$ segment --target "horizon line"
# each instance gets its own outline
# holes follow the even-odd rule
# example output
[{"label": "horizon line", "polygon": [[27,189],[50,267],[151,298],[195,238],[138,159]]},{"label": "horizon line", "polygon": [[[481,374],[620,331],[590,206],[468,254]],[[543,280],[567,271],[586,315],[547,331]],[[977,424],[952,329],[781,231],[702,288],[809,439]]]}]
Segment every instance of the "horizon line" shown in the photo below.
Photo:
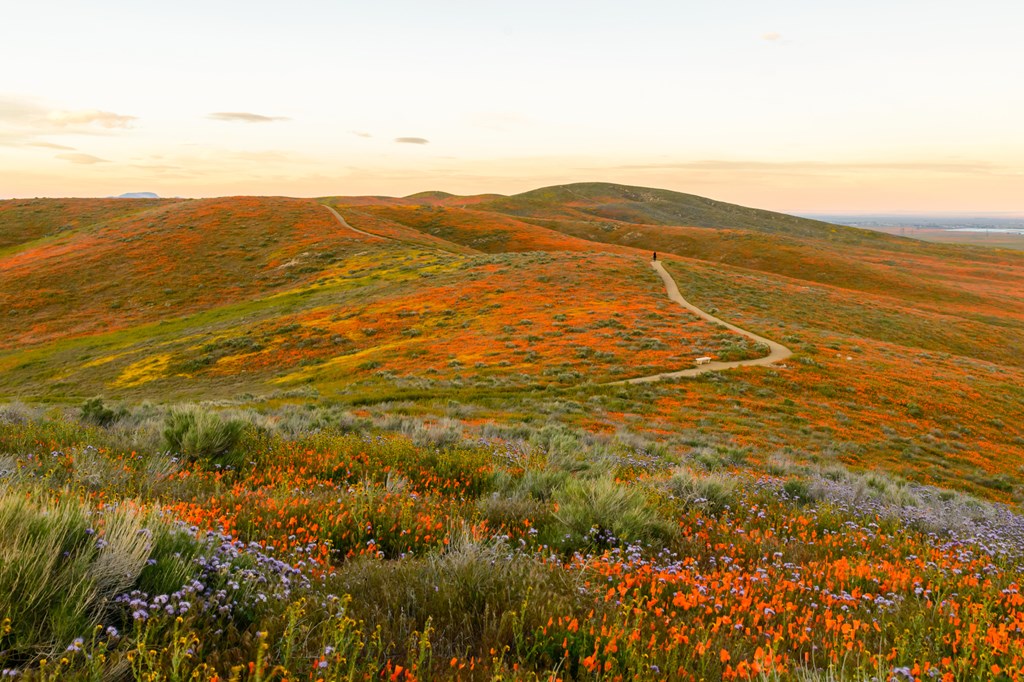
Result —
[{"label": "horizon line", "polygon": [[[810,218],[825,216],[895,216],[910,217],[915,216],[1024,218],[1024,208],[1007,210],[961,209],[952,210],[918,209],[879,209],[813,208],[765,209],[755,205],[738,203],[714,198],[709,196],[660,187],[652,187],[600,181],[580,181],[539,186],[529,190],[508,194],[496,192],[484,192],[473,194],[459,194],[437,189],[422,190],[403,195],[376,193],[300,195],[282,194],[226,194],[161,196],[157,193],[156,199],[193,200],[238,197],[273,197],[297,199],[318,199],[356,197],[367,197],[393,199],[406,199],[423,194],[444,194],[454,198],[471,198],[483,196],[510,197],[542,189],[583,184],[597,184],[654,189],[699,197],[743,207]],[[149,200],[154,198],[125,197],[115,194],[101,195],[69,196],[14,196],[0,197],[0,201],[64,200],[92,200],[96,199]],[[123,192],[127,194],[143,192]]]}]

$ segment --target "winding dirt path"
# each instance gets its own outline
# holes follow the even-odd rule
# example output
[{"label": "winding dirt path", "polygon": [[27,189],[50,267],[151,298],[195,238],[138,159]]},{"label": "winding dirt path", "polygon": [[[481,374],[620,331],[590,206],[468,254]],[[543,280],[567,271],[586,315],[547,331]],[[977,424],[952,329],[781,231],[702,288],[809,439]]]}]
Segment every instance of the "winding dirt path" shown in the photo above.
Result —
[{"label": "winding dirt path", "polygon": [[663,379],[694,377],[707,372],[718,371],[747,366],[762,366],[774,364],[791,356],[793,352],[781,344],[726,322],[698,308],[682,297],[675,281],[659,261],[654,261],[650,264],[661,277],[665,285],[668,297],[673,301],[705,320],[721,325],[754,341],[768,346],[770,350],[768,355],[755,359],[725,362],[714,361],[694,368],[613,382],[617,384],[654,382]]},{"label": "winding dirt path", "polygon": [[373,238],[382,240],[391,241],[391,238],[370,233],[351,226],[334,208],[326,204],[321,204],[329,211],[330,211],[342,226],[362,235]]},{"label": "winding dirt path", "polygon": [[[748,366],[762,366],[774,364],[791,356],[793,352],[781,344],[726,322],[698,308],[682,297],[675,281],[659,261],[652,261],[651,265],[663,280],[669,298],[701,318],[729,329],[769,348],[769,354],[760,358],[727,362],[714,361],[697,367],[676,371],[612,382],[612,384],[630,384],[654,382],[663,379],[693,377],[709,372]],[[364,236],[385,241],[395,241],[391,238],[370,233],[352,226],[332,207],[326,204],[322,204],[337,220],[342,226]]]}]

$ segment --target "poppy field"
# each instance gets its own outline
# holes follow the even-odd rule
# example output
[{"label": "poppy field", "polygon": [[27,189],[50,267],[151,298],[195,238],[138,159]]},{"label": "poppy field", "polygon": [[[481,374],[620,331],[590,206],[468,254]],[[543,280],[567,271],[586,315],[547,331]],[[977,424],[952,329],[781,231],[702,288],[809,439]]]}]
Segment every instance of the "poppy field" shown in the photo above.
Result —
[{"label": "poppy field", "polygon": [[389,242],[387,247],[353,253],[329,266],[311,282],[262,299],[232,303],[151,324],[0,352],[1,382],[22,398],[44,387],[78,395],[102,394],[144,397],[155,393],[190,398],[200,386],[205,397],[286,390],[312,385],[324,395],[373,394],[405,388],[514,387],[606,382],[690,367],[701,355],[730,360],[760,357],[767,352],[746,338],[708,323],[667,300],[663,286],[642,259],[614,254],[457,254]]},{"label": "poppy field", "polygon": [[[0,202],[0,631],[0,678],[32,680],[1011,680],[1024,678],[1024,482],[1024,256],[1014,251],[918,242],[656,190],[593,183],[546,188],[519,195],[289,198],[236,197],[194,200],[44,200]],[[618,382],[693,367],[700,356],[727,361],[763,357],[768,350],[673,303],[649,263],[653,250],[692,305],[793,350],[784,361],[638,385]]]},{"label": "poppy field", "polygon": [[[623,439],[565,448],[570,433],[537,433],[526,439],[417,444],[411,437],[313,412],[302,419],[307,432],[293,433],[295,414],[225,414],[206,425],[245,422],[229,449],[212,448],[200,437],[176,455],[146,447],[147,428],[159,417],[167,439],[175,414],[149,407],[117,411],[102,427],[94,423],[102,410],[34,412],[11,405],[4,409],[0,440],[4,456],[1,514],[7,527],[27,529],[4,537],[3,587],[26,595],[23,603],[8,602],[2,630],[4,675],[24,679],[97,679],[119,674],[141,679],[798,679],[811,675],[897,679],[1015,679],[1024,666],[1023,598],[1019,592],[1024,524],[1009,508],[927,487],[908,487],[918,502],[909,507],[887,485],[846,471],[708,469],[697,457],[656,456]],[[63,548],[73,563],[34,564],[42,576],[27,572],[26,538]],[[56,592],[64,582],[79,588],[86,608],[69,613]]]}]

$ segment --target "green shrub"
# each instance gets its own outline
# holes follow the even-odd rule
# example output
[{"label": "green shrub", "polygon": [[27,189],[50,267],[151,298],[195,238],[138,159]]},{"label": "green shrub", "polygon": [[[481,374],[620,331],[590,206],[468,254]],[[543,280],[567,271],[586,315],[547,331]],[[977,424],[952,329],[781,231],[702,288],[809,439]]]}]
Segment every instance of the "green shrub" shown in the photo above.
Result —
[{"label": "green shrub", "polygon": [[[596,477],[610,473],[614,468],[614,460],[609,456],[607,442],[601,442],[589,433],[573,430],[562,425],[548,424],[538,431],[533,432],[529,439],[529,444],[545,456],[548,468],[590,477]],[[561,413],[582,411],[580,404],[559,401],[552,406]]]},{"label": "green shrub", "polygon": [[713,471],[726,467],[726,461],[716,449],[709,447],[701,447],[693,450],[690,455],[691,459],[695,462],[701,464],[707,471]]},{"label": "green shrub", "polygon": [[164,523],[149,524],[152,535],[149,560],[141,572],[134,587],[150,595],[170,594],[178,590],[196,575],[196,560],[203,548],[201,544],[190,534]]},{"label": "green shrub", "polygon": [[666,484],[669,494],[689,505],[698,505],[705,506],[715,512],[720,512],[727,506],[733,503],[736,497],[737,481],[735,477],[717,473],[701,475],[689,468],[681,468],[676,470]]},{"label": "green shrub", "polygon": [[569,477],[569,473],[563,470],[541,469],[529,469],[523,475],[519,482],[519,491],[531,498],[542,501],[551,501],[556,490],[563,486]]},{"label": "green shrub", "polygon": [[102,398],[95,397],[86,401],[81,407],[80,418],[82,421],[104,427],[110,426],[111,424],[127,415],[129,413],[123,406],[115,410],[104,405]]},{"label": "green shrub", "polygon": [[237,466],[243,462],[243,457],[238,451],[238,446],[247,424],[242,420],[230,418],[225,419],[215,413],[194,408],[179,408],[171,411],[166,418],[163,436],[165,445],[169,450],[191,458],[205,460],[215,464]]},{"label": "green shrub", "polygon": [[809,485],[806,481],[799,479],[789,479],[783,486],[784,492],[790,497],[802,502],[807,502],[811,501],[811,497]]},{"label": "green shrub", "polygon": [[[328,589],[335,594],[356,596],[348,605],[348,614],[362,625],[363,632],[377,632],[381,641],[390,646],[398,664],[407,665],[401,645],[429,628],[434,658],[446,663],[452,656],[486,658],[507,647],[521,657],[528,652],[540,666],[558,666],[562,656],[563,632],[546,641],[541,633],[550,618],[594,607],[592,600],[581,594],[570,573],[527,560],[500,544],[484,543],[456,535],[446,553],[396,562],[363,559],[349,562],[325,582]],[[436,679],[428,674],[424,679]]]},{"label": "green shrub", "polygon": [[550,510],[549,506],[527,496],[507,496],[496,493],[478,499],[477,505],[482,518],[486,520],[491,531],[523,529],[528,521],[534,526],[547,524],[550,517]]},{"label": "green shrub", "polygon": [[618,541],[627,542],[647,542],[658,539],[667,539],[671,534],[670,525],[649,505],[645,494],[638,488],[616,482],[610,475],[594,479],[571,479],[553,495],[558,506],[553,517],[567,534],[568,549],[579,549],[587,546],[606,547]]}]

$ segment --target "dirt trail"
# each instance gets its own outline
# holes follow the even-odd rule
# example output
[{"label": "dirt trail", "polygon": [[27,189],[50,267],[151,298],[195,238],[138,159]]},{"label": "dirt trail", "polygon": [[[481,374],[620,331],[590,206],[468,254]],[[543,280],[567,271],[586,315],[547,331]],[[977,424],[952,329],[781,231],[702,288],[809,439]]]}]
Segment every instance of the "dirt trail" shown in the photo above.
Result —
[{"label": "dirt trail", "polygon": [[370,233],[351,226],[334,208],[326,204],[322,204],[325,208],[331,212],[339,222],[343,226],[359,234],[382,240],[393,240],[390,238]]},{"label": "dirt trail", "polygon": [[660,262],[654,260],[651,264],[662,278],[669,298],[705,320],[721,325],[754,341],[768,346],[770,350],[768,356],[747,360],[724,362],[715,361],[693,368],[620,381],[616,384],[653,382],[663,379],[697,376],[706,372],[719,371],[738,367],[771,365],[792,356],[792,351],[783,345],[728,323],[694,306],[682,297],[674,280]]},{"label": "dirt trail", "polygon": [[[682,297],[674,280],[664,268],[661,262],[654,261],[650,264],[661,277],[665,285],[668,297],[672,300],[703,319],[720,325],[734,332],[741,334],[758,343],[766,345],[770,350],[768,355],[755,359],[726,362],[714,361],[694,368],[629,379],[611,383],[616,384],[653,382],[663,379],[697,376],[706,372],[719,371],[738,367],[771,365],[792,356],[791,350],[778,343],[726,322],[696,307]],[[323,204],[325,208],[331,212],[342,226],[367,237],[388,241],[395,241],[391,238],[370,233],[351,226],[333,207]]]}]

